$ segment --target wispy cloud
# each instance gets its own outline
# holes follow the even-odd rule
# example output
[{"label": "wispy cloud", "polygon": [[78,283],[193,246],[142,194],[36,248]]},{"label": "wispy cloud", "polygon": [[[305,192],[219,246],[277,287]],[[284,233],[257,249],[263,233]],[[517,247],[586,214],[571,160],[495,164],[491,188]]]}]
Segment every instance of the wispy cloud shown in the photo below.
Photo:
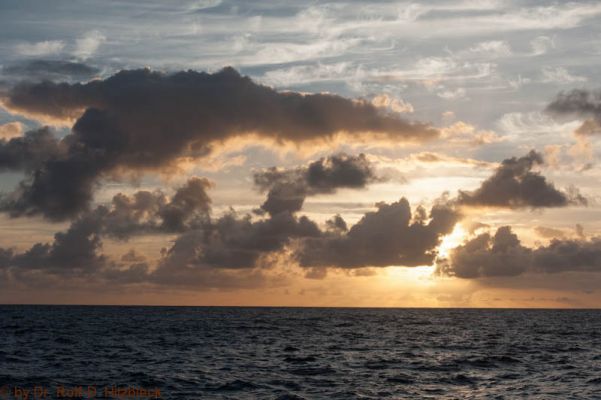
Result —
[{"label": "wispy cloud", "polygon": [[106,38],[100,31],[94,30],[86,33],[80,38],[77,39],[75,43],[75,48],[73,51],[73,55],[79,58],[85,59],[90,57],[95,54],[98,49],[102,43],[106,42]]},{"label": "wispy cloud", "polygon": [[17,53],[26,56],[42,56],[53,55],[59,53],[64,49],[65,45],[64,41],[56,40],[50,41],[45,41],[33,43],[23,43],[16,45],[15,49]]},{"label": "wispy cloud", "polygon": [[562,67],[546,67],[542,69],[542,82],[547,83],[570,84],[578,82],[584,82],[587,80],[586,77],[574,75],[569,72],[566,68]]}]

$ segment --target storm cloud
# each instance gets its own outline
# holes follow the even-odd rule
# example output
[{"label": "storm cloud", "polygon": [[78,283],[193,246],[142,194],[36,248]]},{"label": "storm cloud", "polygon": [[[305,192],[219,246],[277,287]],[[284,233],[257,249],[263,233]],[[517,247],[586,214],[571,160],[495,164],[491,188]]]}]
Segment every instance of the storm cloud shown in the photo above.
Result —
[{"label": "storm cloud", "polygon": [[507,276],[515,276],[530,272],[556,273],[570,271],[601,272],[601,238],[596,237],[589,240],[583,239],[552,239],[548,245],[544,245],[534,248],[523,246],[518,238],[507,225],[499,228],[493,236],[488,233],[481,234],[452,250],[448,258],[438,262],[438,271],[443,274],[463,278],[477,278]]},{"label": "storm cloud", "polygon": [[276,214],[283,211],[295,212],[300,210],[307,196],[334,193],[337,189],[344,188],[359,189],[379,180],[376,175],[373,167],[364,154],[353,156],[344,153],[322,158],[311,163],[306,167],[284,170],[275,168],[271,168],[254,174],[255,185],[262,191],[268,191],[267,198],[260,208],[271,214]]},{"label": "storm cloud", "polygon": [[212,74],[190,71],[166,74],[145,69],[122,71],[104,80],[96,80],[83,84],[44,82],[18,84],[5,94],[4,104],[11,110],[58,119],[77,119],[70,134],[63,139],[66,152],[62,156],[49,155],[48,160],[23,181],[3,206],[13,216],[40,214],[56,220],[72,217],[89,206],[99,179],[116,170],[137,170],[163,167],[182,157],[200,157],[209,153],[214,143],[251,132],[276,141],[301,142],[318,139],[329,139],[341,131],[355,136],[376,133],[395,141],[424,140],[437,136],[439,131],[426,124],[409,122],[396,116],[385,115],[367,101],[356,101],[330,94],[306,94],[278,91],[255,83],[230,67]]},{"label": "storm cloud", "polygon": [[533,170],[536,166],[544,164],[542,154],[531,150],[527,155],[519,158],[514,157],[503,160],[500,166],[495,171],[492,176],[487,179],[474,191],[460,191],[456,203],[467,206],[509,208],[513,209],[526,208],[562,207],[572,204],[582,205],[587,203],[586,199],[574,190],[568,193],[559,190],[543,176],[539,173]]}]

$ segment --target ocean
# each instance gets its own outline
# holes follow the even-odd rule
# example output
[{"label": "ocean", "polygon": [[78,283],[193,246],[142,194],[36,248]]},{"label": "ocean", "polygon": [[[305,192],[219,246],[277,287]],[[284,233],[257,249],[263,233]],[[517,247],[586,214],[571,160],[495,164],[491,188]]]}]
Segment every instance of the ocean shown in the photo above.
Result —
[{"label": "ocean", "polygon": [[4,306],[0,306],[0,399],[63,398],[156,398],[171,399],[415,399],[601,399],[601,310],[433,309],[257,308],[211,307]]}]

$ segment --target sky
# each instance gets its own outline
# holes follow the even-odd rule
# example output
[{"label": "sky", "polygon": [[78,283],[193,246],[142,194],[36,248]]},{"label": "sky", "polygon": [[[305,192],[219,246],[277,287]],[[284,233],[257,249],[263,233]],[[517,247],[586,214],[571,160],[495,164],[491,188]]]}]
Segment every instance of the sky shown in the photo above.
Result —
[{"label": "sky", "polygon": [[0,303],[416,307],[597,307],[601,302],[601,210],[599,201],[601,116],[601,4],[597,1],[336,1],[245,2],[215,1],[0,1]]}]

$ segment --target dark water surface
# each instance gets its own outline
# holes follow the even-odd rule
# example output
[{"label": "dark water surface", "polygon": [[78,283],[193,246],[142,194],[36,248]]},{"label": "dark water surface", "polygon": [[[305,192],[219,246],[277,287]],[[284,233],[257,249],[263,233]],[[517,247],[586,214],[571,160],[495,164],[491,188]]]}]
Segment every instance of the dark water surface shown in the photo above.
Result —
[{"label": "dark water surface", "polygon": [[56,388],[95,384],[98,390],[97,398],[103,398],[102,388],[106,386],[159,388],[164,399],[348,399],[463,398],[601,399],[601,311],[579,310],[360,309],[220,308],[186,307],[83,307],[61,306],[0,306],[0,387],[5,385],[0,398],[14,398],[15,389],[37,386],[49,388],[48,398],[57,398]]}]

